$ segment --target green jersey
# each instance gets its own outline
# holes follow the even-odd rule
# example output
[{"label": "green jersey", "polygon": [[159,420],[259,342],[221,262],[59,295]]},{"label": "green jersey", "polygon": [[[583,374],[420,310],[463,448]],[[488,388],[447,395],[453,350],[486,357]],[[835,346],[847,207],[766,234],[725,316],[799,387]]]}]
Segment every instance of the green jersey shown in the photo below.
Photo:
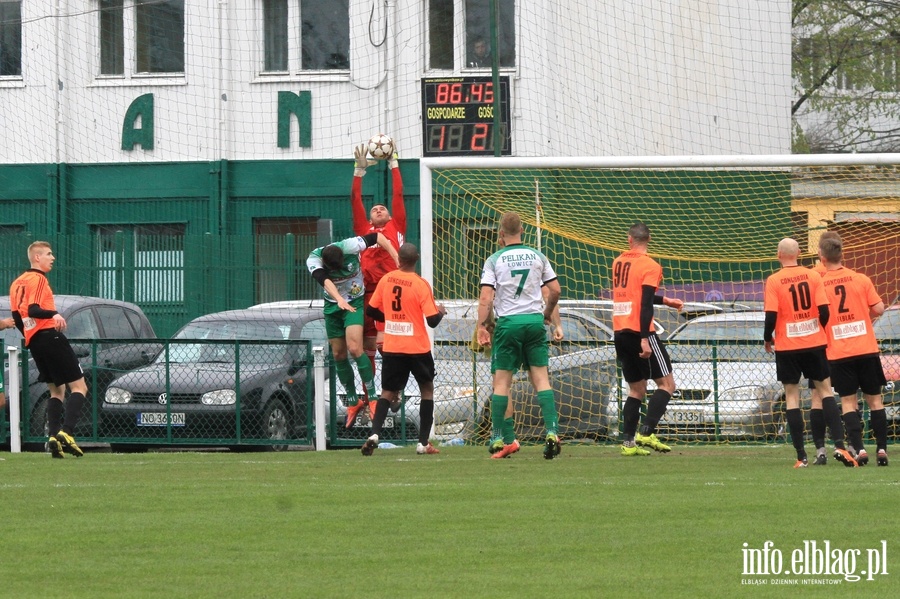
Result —
[{"label": "green jersey", "polygon": [[[344,255],[342,267],[339,271],[329,271],[329,277],[337,288],[341,296],[348,302],[363,296],[365,291],[362,272],[360,266],[359,254],[370,246],[364,237],[352,237],[330,244],[340,247]],[[321,257],[324,247],[320,247],[313,250],[309,255],[306,262],[307,267],[310,273],[325,267]],[[324,298],[327,302],[336,303],[336,298],[332,298],[328,292],[324,290]]]}]

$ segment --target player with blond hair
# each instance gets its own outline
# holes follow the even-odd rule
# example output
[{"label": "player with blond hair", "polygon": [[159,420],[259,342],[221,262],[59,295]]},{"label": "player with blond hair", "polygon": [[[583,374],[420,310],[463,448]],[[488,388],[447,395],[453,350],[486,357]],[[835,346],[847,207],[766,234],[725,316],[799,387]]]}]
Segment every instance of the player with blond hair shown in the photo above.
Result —
[{"label": "player with blond hair", "polygon": [[829,342],[827,352],[834,389],[841,398],[842,415],[851,447],[855,450],[857,463],[861,466],[868,464],[868,456],[862,441],[862,428],[857,399],[857,391],[861,390],[870,410],[870,421],[877,445],[876,461],[879,466],[887,466],[887,421],[881,390],[886,381],[879,355],[879,349],[872,325],[872,318],[883,314],[885,306],[868,276],[843,266],[843,243],[839,235],[820,238],[819,257],[825,268],[823,283],[833,316],[826,329]]}]

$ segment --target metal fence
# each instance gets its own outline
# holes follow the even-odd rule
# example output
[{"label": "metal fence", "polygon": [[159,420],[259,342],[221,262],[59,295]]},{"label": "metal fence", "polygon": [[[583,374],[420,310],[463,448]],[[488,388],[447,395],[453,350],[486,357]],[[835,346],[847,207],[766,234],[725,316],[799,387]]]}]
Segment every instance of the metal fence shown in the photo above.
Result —
[{"label": "metal fence", "polygon": [[[280,450],[315,445],[314,366],[311,342],[298,340],[260,341],[226,339],[176,340],[95,340],[80,347],[90,347],[89,355],[79,356],[90,392],[74,433],[80,443],[107,443],[117,451],[142,451],[152,447],[177,446]],[[21,387],[20,396],[23,447],[35,450],[42,449],[47,439],[47,404],[49,396],[46,385],[37,381],[37,371],[26,350],[21,353]],[[363,409],[351,428],[345,427],[346,409],[333,377],[332,358],[325,359],[325,426],[328,447],[360,446],[370,434],[371,421]],[[387,422],[382,439],[400,444],[416,443],[418,426],[405,406]],[[143,356],[138,367],[129,356]]]},{"label": "metal fence", "polygon": [[[171,446],[216,446],[280,450],[315,445],[315,381],[312,346],[308,341],[168,340],[97,340],[77,346],[90,349],[81,358],[90,393],[75,434],[81,442],[107,443],[122,451]],[[668,343],[678,387],[657,430],[662,438],[679,443],[788,443],[782,388],[776,378],[774,360],[756,341],[719,343],[693,341]],[[609,342],[551,355],[551,380],[559,413],[560,432],[566,442],[620,443],[622,436],[622,406],[628,392]],[[469,444],[485,444],[490,436],[490,357],[460,344],[435,345],[436,364],[434,441],[460,439]],[[369,411],[363,409],[347,428],[346,392],[335,379],[332,357],[325,352],[322,397],[327,447],[359,447],[372,432]],[[42,449],[47,439],[46,410],[48,394],[25,350],[21,355],[21,390],[22,438],[27,449]],[[510,394],[520,441],[541,443],[544,432],[539,406],[525,373],[517,373]],[[419,436],[419,392],[412,379],[404,392],[406,401],[398,412],[389,412],[380,440],[403,445],[414,444]],[[900,390],[891,379],[883,390],[890,442],[900,437]],[[809,431],[809,391],[802,383],[802,406]],[[859,401],[868,440],[872,439],[865,402]],[[7,437],[6,418],[0,420],[0,443]],[[886,352],[888,363],[897,356]]]}]

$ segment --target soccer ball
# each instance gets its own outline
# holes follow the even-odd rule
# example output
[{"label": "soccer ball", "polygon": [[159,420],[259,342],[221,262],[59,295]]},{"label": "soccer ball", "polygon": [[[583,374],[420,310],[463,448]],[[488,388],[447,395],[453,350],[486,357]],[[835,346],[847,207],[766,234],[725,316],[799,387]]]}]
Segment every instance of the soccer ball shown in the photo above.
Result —
[{"label": "soccer ball", "polygon": [[384,134],[380,133],[371,137],[366,145],[369,153],[374,159],[381,160],[386,160],[392,157],[394,152],[393,141],[391,137]]}]

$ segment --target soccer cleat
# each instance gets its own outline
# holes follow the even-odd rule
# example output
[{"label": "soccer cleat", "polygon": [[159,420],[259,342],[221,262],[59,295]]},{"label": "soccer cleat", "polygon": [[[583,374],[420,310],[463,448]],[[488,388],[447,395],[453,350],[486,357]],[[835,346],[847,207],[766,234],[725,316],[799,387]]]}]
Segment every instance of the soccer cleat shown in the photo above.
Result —
[{"label": "soccer cleat", "polygon": [[488,449],[489,453],[493,455],[494,454],[502,450],[504,445],[502,438],[499,438],[494,440],[489,444]]},{"label": "soccer cleat", "polygon": [[367,404],[369,409],[369,413],[370,421],[374,422],[377,402],[375,401],[368,401]]},{"label": "soccer cleat", "polygon": [[437,454],[441,452],[436,448],[429,442],[428,444],[424,445],[422,443],[418,443],[416,453],[420,455],[429,454]]},{"label": "soccer cleat", "polygon": [[623,445],[621,448],[621,455],[626,457],[633,456],[646,456],[651,455],[649,451],[637,446],[638,445],[627,446]]},{"label": "soccer cleat", "polygon": [[84,454],[83,450],[78,446],[74,438],[64,431],[59,431],[55,437],[59,446],[60,446],[61,450],[76,457],[82,457]]},{"label": "soccer cleat", "polygon": [[862,448],[857,454],[855,458],[857,463],[860,468],[868,464],[869,459],[866,450]]},{"label": "soccer cleat", "polygon": [[797,460],[793,467],[796,469],[797,468],[807,468],[808,466],[808,459],[805,457]]},{"label": "soccer cleat", "polygon": [[879,449],[877,453],[877,466],[888,466],[888,457],[885,449]]},{"label": "soccer cleat", "polygon": [[561,444],[557,434],[551,433],[547,435],[543,454],[544,458],[549,460],[559,455],[561,451]]},{"label": "soccer cleat", "polygon": [[374,434],[369,437],[361,448],[361,452],[363,456],[371,456],[374,452],[378,445],[379,436]]},{"label": "soccer cleat", "polygon": [[510,455],[519,451],[521,447],[517,439],[512,442],[512,443],[504,445],[501,450],[495,453],[491,457],[491,459],[500,459],[509,457]]},{"label": "soccer cleat", "polygon": [[346,421],[345,428],[349,429],[353,427],[355,422],[356,417],[359,412],[367,403],[359,399],[356,404],[347,406],[347,417]]},{"label": "soccer cleat", "polygon": [[851,456],[849,452],[845,449],[836,448],[834,454],[834,458],[839,461],[843,463],[845,466],[853,468],[858,467],[857,461]]},{"label": "soccer cleat", "polygon": [[813,465],[827,465],[827,458],[825,454],[821,453],[822,454],[817,454],[815,461],[814,460]]},{"label": "soccer cleat", "polygon": [[659,441],[655,434],[648,435],[636,434],[635,441],[637,445],[650,448],[658,452],[663,452],[663,453],[671,451],[671,448]]},{"label": "soccer cleat", "polygon": [[61,445],[55,436],[50,436],[48,440],[48,447],[50,451],[52,458],[63,459],[65,456]]}]

